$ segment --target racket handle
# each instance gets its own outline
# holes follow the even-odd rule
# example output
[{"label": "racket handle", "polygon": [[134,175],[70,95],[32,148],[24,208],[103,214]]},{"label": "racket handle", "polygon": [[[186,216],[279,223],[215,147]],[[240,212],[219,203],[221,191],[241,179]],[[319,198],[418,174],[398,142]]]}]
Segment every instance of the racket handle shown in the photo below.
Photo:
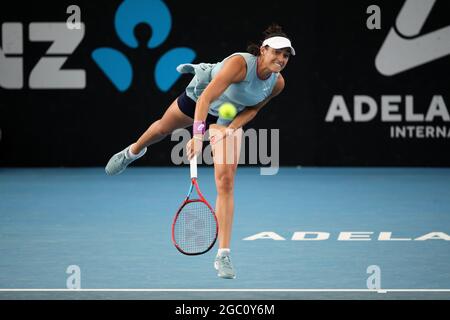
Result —
[{"label": "racket handle", "polygon": [[191,178],[197,178],[197,155],[193,155],[195,156],[190,160],[190,170]]}]

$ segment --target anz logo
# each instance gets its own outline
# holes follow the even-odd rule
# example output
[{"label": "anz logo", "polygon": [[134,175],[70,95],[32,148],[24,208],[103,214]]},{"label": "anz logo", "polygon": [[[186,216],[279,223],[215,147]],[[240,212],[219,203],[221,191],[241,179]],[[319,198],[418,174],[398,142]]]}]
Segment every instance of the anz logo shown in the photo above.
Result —
[{"label": "anz logo", "polygon": [[[28,26],[28,40],[32,42],[50,42],[51,44],[46,52],[31,70],[28,79],[28,88],[33,89],[86,89],[86,71],[82,69],[62,69],[63,66],[84,39],[85,33],[85,25],[81,22],[77,28],[69,28],[69,22],[31,22]],[[130,48],[138,48],[138,43],[134,36],[134,28],[141,23],[147,23],[152,29],[152,36],[147,44],[147,48],[152,49],[159,47],[167,38],[173,25],[170,11],[162,0],[124,0],[119,6],[115,15],[114,24],[116,33],[121,42]],[[24,76],[25,55],[24,48],[24,39],[26,24],[19,22],[6,22],[1,24],[0,61],[0,88],[17,90],[24,88],[26,80]],[[128,58],[119,50],[107,47],[99,47],[92,52],[92,58],[100,69],[119,91],[124,92],[131,86],[133,75],[133,68]],[[172,48],[163,54],[156,63],[154,75],[156,85],[160,91],[167,92],[181,76],[176,70],[176,66],[183,63],[192,63],[197,55],[192,49],[184,47]]]},{"label": "anz logo", "polygon": [[[150,0],[146,1],[136,0],[125,0],[117,9],[114,22],[116,34],[123,44],[131,48],[138,48],[138,43],[134,36],[134,28],[141,23],[147,23],[152,29],[152,36],[147,43],[147,47],[151,49],[155,48],[164,43],[170,33],[172,22],[170,11],[164,3],[160,0]],[[92,58],[117,89],[122,92],[127,90],[130,86],[133,78],[133,69],[131,64],[127,57],[117,49],[106,47],[102,47],[94,50],[92,54]],[[171,49],[161,56],[156,64],[154,74],[155,83],[160,91],[167,92],[175,83],[181,75],[176,70],[176,66],[183,63],[190,63],[194,61],[196,54],[192,49],[184,47],[179,47]]]},{"label": "anz logo", "polygon": [[[65,22],[56,23],[44,22],[33,22],[28,25],[28,31],[29,41],[34,42],[50,42],[52,43],[45,53],[34,66],[29,74],[28,85],[30,89],[83,89],[86,85],[86,77],[85,70],[75,69],[60,69],[63,65],[78,46],[84,37],[84,25],[80,23],[80,28],[76,29],[70,29]],[[1,25],[2,41],[0,49],[0,87],[6,89],[23,89],[24,85],[24,24],[20,22],[6,22]]]}]

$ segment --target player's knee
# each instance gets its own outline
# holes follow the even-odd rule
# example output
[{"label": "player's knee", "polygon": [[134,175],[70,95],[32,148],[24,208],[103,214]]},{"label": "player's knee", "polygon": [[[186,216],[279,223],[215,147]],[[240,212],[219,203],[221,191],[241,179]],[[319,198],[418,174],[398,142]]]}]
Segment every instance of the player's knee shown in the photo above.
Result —
[{"label": "player's knee", "polygon": [[217,177],[216,181],[217,187],[219,193],[230,193],[233,191],[234,185],[234,173],[230,173],[226,172],[228,173],[221,174]]},{"label": "player's knee", "polygon": [[162,137],[164,137],[171,133],[171,130],[165,125],[164,124],[161,120],[158,120],[156,123],[155,130],[156,134],[157,134]]}]

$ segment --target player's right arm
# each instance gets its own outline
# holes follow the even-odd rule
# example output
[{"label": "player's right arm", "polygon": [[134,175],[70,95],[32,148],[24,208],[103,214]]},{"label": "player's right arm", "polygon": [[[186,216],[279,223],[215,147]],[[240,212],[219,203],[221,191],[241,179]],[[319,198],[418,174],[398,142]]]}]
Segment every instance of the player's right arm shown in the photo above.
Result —
[{"label": "player's right arm", "polygon": [[[207,116],[210,105],[213,101],[219,98],[222,94],[230,85],[244,80],[246,76],[247,68],[245,60],[242,56],[237,55],[231,57],[225,61],[221,69],[204,90],[199,98],[198,98],[195,111],[194,122],[199,121],[206,121]],[[194,137],[187,143],[187,156],[189,160],[196,154],[200,153],[202,149],[203,134],[194,134]]]}]

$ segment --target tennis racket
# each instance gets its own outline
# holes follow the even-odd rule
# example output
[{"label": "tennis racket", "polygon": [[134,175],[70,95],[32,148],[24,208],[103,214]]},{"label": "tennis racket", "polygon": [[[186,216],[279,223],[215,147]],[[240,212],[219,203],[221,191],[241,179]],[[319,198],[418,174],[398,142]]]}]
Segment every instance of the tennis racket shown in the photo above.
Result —
[{"label": "tennis racket", "polygon": [[[187,196],[175,215],[172,227],[172,240],[176,248],[182,253],[188,255],[199,255],[208,252],[214,245],[217,239],[218,233],[218,222],[214,210],[201,193],[197,180],[197,156],[194,156],[190,161],[191,184]],[[198,198],[190,198],[195,186]]]}]

